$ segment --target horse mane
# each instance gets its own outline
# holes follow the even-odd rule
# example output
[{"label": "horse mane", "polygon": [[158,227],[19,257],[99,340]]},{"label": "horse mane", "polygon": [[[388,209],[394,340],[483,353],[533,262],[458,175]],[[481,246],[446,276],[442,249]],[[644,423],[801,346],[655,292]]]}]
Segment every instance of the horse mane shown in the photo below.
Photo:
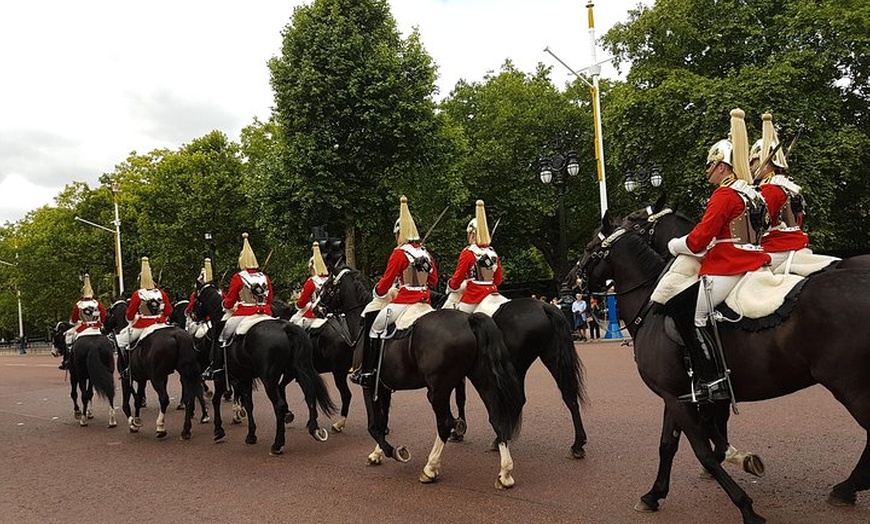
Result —
[{"label": "horse mane", "polygon": [[640,266],[643,271],[656,272],[661,272],[663,266],[666,258],[659,254],[653,249],[637,234],[629,231],[620,241],[623,242],[629,242],[631,245],[631,250]]},{"label": "horse mane", "polygon": [[353,286],[353,298],[359,303],[368,303],[371,299],[371,281],[362,272],[357,269],[344,266],[344,267],[336,269],[337,273],[344,270],[349,271],[345,275],[345,277],[350,277],[350,281]]}]

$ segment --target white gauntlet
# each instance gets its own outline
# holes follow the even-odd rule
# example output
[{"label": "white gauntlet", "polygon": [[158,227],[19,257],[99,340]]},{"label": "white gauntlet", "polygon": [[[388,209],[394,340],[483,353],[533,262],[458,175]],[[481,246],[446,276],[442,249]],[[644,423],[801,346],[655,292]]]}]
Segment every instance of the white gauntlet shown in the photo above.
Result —
[{"label": "white gauntlet", "polygon": [[668,243],[668,250],[673,256],[684,255],[697,256],[701,255],[693,252],[688,248],[687,243],[687,235],[671,239]]}]

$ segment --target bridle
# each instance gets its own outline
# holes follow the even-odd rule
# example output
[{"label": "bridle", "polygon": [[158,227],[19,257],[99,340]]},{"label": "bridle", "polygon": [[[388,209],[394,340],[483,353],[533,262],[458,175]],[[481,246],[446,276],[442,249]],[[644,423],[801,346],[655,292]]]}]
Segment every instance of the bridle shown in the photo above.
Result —
[{"label": "bridle", "polygon": [[675,212],[672,208],[665,208],[654,214],[651,206],[647,206],[646,209],[647,216],[645,221],[640,221],[633,224],[632,230],[644,238],[647,244],[652,245],[657,224],[660,218]]}]

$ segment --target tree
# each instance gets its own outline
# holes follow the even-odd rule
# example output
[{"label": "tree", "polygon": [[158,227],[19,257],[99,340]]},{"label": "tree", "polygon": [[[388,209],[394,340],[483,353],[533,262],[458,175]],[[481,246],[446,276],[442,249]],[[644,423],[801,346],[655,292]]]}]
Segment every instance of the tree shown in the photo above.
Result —
[{"label": "tree", "polygon": [[[580,100],[584,94],[576,88],[564,93],[557,91],[549,78],[549,69],[542,66],[533,74],[524,74],[507,61],[497,75],[489,75],[480,83],[460,82],[441,106],[445,114],[463,130],[468,152],[460,166],[467,192],[474,198],[484,199],[491,224],[500,218],[497,243],[510,280],[541,279],[541,267],[527,262],[538,258],[525,252],[531,247],[540,253],[556,275],[564,275],[567,270],[557,258],[558,229],[556,189],[542,185],[538,177],[538,156],[551,153],[553,148],[579,151],[582,176],[570,181],[566,196],[569,246],[577,245],[593,228],[598,216],[597,190],[594,185],[594,153],[589,146],[593,145],[591,115],[587,96],[584,106]],[[473,212],[473,201],[466,205],[466,218]],[[524,262],[511,268],[511,259]]]},{"label": "tree", "polygon": [[870,62],[870,4],[846,0],[810,2],[795,0],[745,2],[736,0],[659,0],[653,7],[634,10],[627,22],[615,25],[602,41],[620,61],[632,63],[626,82],[614,89],[603,114],[608,143],[618,145],[609,151],[614,165],[628,165],[639,151],[663,166],[665,180],[673,198],[691,215],[699,216],[709,192],[700,173],[708,147],[727,134],[729,109],[739,106],[746,111],[749,130],[760,136],[760,113],[771,109],[781,138],[787,142],[801,130],[800,140],[789,159],[796,181],[803,186],[811,207],[806,225],[815,248],[849,253],[868,249],[870,233],[863,225],[870,211],[870,163],[870,142],[868,106]]},{"label": "tree", "polygon": [[[322,225],[344,237],[350,263],[368,271],[383,263],[386,251],[391,248],[391,230],[400,194],[407,194],[418,222],[429,224],[460,188],[450,164],[450,140],[456,137],[443,128],[444,121],[435,114],[435,68],[415,32],[405,39],[400,37],[386,0],[315,0],[312,4],[295,8],[291,24],[284,29],[282,53],[269,62],[284,161],[283,172],[266,171],[267,216],[275,231],[283,231],[295,242],[305,242],[311,226]],[[419,206],[425,196],[427,207]]]}]

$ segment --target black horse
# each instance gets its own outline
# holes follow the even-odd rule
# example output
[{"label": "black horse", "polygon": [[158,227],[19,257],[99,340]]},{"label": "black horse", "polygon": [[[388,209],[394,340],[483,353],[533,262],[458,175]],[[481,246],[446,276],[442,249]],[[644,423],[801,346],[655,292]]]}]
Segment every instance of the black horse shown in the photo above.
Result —
[{"label": "black horse", "polygon": [[[91,335],[78,337],[69,349],[66,344],[66,333],[72,326],[69,322],[60,322],[55,326],[52,336],[52,343],[58,354],[65,355],[69,351],[69,367],[71,390],[70,394],[74,407],[74,415],[82,427],[88,425],[87,420],[93,418],[92,408],[89,406],[95,390],[99,396],[106,399],[109,403],[108,420],[108,428],[116,427],[114,400],[115,394],[113,348],[111,341],[105,335]],[[82,407],[79,409],[77,388],[81,390],[82,400]]]},{"label": "black horse", "polygon": [[[280,319],[272,319],[256,323],[244,336],[237,337],[227,349],[225,367],[238,389],[248,420],[248,432],[245,442],[252,445],[257,442],[252,396],[254,378],[261,381],[272,404],[276,419],[276,436],[269,453],[276,455],[283,453],[285,442],[285,422],[289,422],[286,395],[286,385],[294,379],[300,384],[309,410],[308,431],[316,440],[326,441],[329,433],[317,425],[318,407],[327,417],[336,410],[326,387],[313,365],[311,341],[302,328]],[[223,316],[222,297],[213,284],[206,284],[199,289],[193,308],[195,319],[201,319],[207,315],[214,320]],[[226,387],[226,377],[217,377],[215,381],[214,410],[214,441],[222,441],[225,437],[220,410],[220,399]],[[222,324],[213,321],[212,336],[216,340]]]},{"label": "black horse", "polygon": [[[426,388],[435,415],[438,435],[419,480],[424,483],[433,482],[439,475],[444,445],[457,421],[450,413],[449,401],[452,392],[467,376],[480,395],[488,412],[490,423],[495,431],[501,458],[500,470],[496,483],[498,489],[511,488],[515,482],[512,476],[513,463],[507,443],[519,430],[524,399],[521,388],[500,331],[491,318],[480,314],[468,315],[456,310],[438,310],[421,317],[415,322],[409,336],[385,341],[379,375],[377,394],[370,388],[363,388],[368,418],[368,431],[377,443],[375,450],[368,456],[369,465],[381,464],[384,455],[405,463],[410,460],[410,453],[403,445],[395,448],[386,441],[391,396],[393,391]],[[321,288],[321,303],[333,314],[347,314],[353,324],[362,325],[362,310],[372,297],[358,270],[349,270],[339,278],[330,277]]]},{"label": "black horse", "polygon": [[[186,310],[191,302],[187,299],[183,299],[174,303],[172,312],[168,318],[167,323],[177,326],[182,329],[187,330],[187,317]],[[206,397],[211,398],[211,391],[206,381],[201,380],[201,392],[197,396],[202,413],[199,423],[207,423],[211,421],[206,401]],[[209,363],[208,354],[208,349],[203,350],[203,344],[198,344],[194,337],[193,344],[200,370],[204,370]],[[184,406],[182,402],[178,403],[177,410],[183,410]]]},{"label": "black horse", "polygon": [[[584,446],[587,438],[580,413],[580,404],[586,404],[584,377],[582,365],[573,343],[571,327],[565,316],[557,306],[530,298],[518,298],[510,301],[501,306],[492,317],[502,334],[524,392],[524,383],[527,372],[536,359],[540,359],[555,380],[571,416],[574,428],[574,440],[570,449],[572,457],[580,459],[585,456]],[[464,402],[466,397],[463,384],[456,392],[456,401],[460,419],[464,419]]]},{"label": "black horse", "polygon": [[[870,313],[870,272],[862,270],[840,270],[821,273],[806,280],[787,317],[776,327],[750,333],[728,323],[720,324],[720,333],[736,398],[745,401],[756,401],[785,395],[818,383],[830,390],[865,430],[868,442],[849,478],[833,487],[828,499],[834,505],[855,504],[856,492],[870,488],[870,383],[866,379],[870,374],[870,325],[854,322],[851,316],[833,320],[843,324],[832,326],[830,317],[818,315],[818,311],[849,310],[856,319]],[[609,278],[615,279],[620,298],[620,313],[635,341],[635,358],[641,377],[650,389],[664,400],[665,408],[659,451],[660,463],[657,477],[651,490],[642,497],[636,508],[641,511],[655,511],[669,492],[670,472],[681,432],[685,433],[697,458],[723,488],[742,514],[744,523],[755,524],[766,521],[754,512],[751,499],[720,466],[726,452],[722,446],[710,447],[710,437],[717,432],[715,419],[706,411],[677,400],[690,389],[679,346],[666,335],[664,314],[648,314],[647,303],[665,264],[663,257],[657,253],[635,232],[613,227],[605,214],[600,233],[587,247],[577,269],[593,286],[602,284]]]},{"label": "black horse", "polygon": [[[127,370],[127,375],[121,379],[124,412],[128,419],[130,432],[137,432],[142,425],[140,414],[146,384],[149,380],[158,396],[160,412],[156,422],[156,437],[161,438],[166,437],[165,416],[169,403],[169,397],[167,389],[168,377],[176,371],[181,375],[182,397],[181,401],[185,408],[184,422],[181,434],[181,439],[189,439],[191,435],[191,423],[194,407],[194,398],[202,395],[200,372],[193,346],[192,337],[185,330],[175,326],[158,329],[137,343],[136,347],[130,351],[119,349],[118,354],[119,369]],[[117,301],[111,306],[105,327],[116,332],[126,326],[127,301]],[[135,395],[135,413],[131,413],[130,398],[133,394],[133,380],[137,385]]]}]

